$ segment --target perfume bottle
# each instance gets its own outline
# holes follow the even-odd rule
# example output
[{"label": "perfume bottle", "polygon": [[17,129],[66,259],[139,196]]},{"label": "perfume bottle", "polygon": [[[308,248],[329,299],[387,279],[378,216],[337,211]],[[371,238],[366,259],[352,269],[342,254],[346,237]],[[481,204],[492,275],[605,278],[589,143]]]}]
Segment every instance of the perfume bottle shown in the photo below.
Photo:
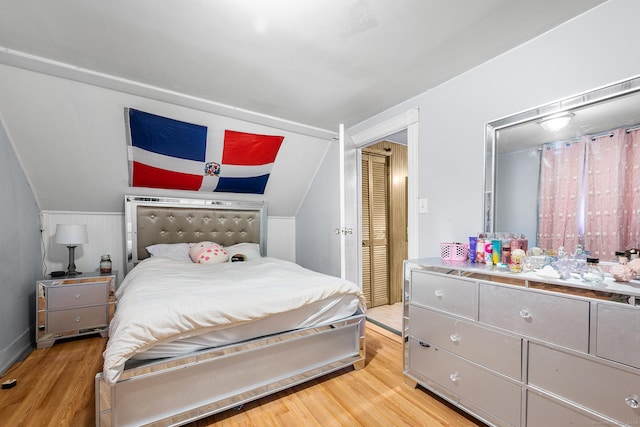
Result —
[{"label": "perfume bottle", "polygon": [[604,274],[599,265],[599,258],[587,258],[586,263],[584,267],[581,272],[581,279],[585,282],[593,284],[598,284],[604,281]]}]

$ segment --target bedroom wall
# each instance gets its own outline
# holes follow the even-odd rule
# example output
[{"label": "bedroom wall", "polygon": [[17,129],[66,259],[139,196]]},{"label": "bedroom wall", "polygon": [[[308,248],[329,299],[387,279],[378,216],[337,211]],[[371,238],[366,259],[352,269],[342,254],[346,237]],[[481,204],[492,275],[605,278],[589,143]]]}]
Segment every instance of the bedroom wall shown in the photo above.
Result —
[{"label": "bedroom wall", "polygon": [[637,18],[640,14],[640,2],[633,0],[610,0],[604,4],[555,29],[445,83],[350,128],[349,132],[353,134],[376,125],[413,107],[420,108],[418,195],[429,199],[429,212],[419,214],[419,257],[439,256],[439,242],[463,239],[480,231],[482,227],[484,143],[484,127],[487,122],[598,87],[636,76],[640,73],[640,56],[634,53],[637,49]]},{"label": "bedroom wall", "polygon": [[41,258],[39,210],[33,193],[15,153],[1,116],[0,117],[0,191],[0,221],[3,225],[0,229],[0,259],[2,263],[0,270],[0,375],[4,373],[20,356],[30,350],[34,334],[32,327],[35,322],[35,283],[41,276]]},{"label": "bedroom wall", "polygon": [[[121,212],[123,196],[127,194],[179,196],[183,197],[252,200],[267,200],[269,215],[294,218],[320,160],[331,143],[334,132],[323,131],[325,136],[313,136],[313,129],[276,119],[270,121],[263,115],[244,113],[245,119],[234,118],[237,109],[230,107],[226,108],[187,96],[154,89],[130,82],[104,77],[99,83],[117,86],[119,91],[6,65],[0,65],[0,113],[5,117],[5,125],[13,136],[17,155],[22,161],[25,171],[37,194],[39,204],[43,210],[85,212]],[[228,129],[253,133],[285,136],[273,166],[265,194],[244,194],[173,191],[129,187],[129,168],[124,115],[124,107],[130,107],[175,119],[206,126],[211,131]],[[62,72],[68,70],[51,64],[47,72]],[[215,107],[229,115],[208,112]],[[136,91],[144,91],[147,96],[136,95]]]}]

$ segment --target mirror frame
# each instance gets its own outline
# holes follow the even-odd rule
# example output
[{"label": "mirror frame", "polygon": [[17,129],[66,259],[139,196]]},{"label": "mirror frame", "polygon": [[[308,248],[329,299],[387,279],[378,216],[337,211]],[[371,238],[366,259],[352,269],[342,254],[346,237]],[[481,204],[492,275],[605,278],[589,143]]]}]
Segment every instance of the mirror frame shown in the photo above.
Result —
[{"label": "mirror frame", "polygon": [[502,129],[530,121],[537,120],[550,115],[572,110],[640,91],[640,76],[632,78],[544,105],[490,122],[485,124],[485,143],[483,223],[485,232],[495,232],[495,214],[496,204],[495,189],[496,153],[496,132]]}]

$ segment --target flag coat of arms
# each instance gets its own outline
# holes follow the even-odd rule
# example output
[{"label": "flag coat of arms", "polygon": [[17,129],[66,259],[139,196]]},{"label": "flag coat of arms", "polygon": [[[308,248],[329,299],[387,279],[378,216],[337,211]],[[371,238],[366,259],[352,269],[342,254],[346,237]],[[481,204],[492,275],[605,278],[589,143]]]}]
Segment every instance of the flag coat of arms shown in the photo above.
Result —
[{"label": "flag coat of arms", "polygon": [[228,130],[210,131],[207,127],[175,120],[125,107],[125,116],[129,153],[130,185],[134,187],[141,187],[201,191],[264,194],[271,170],[284,137],[280,136],[254,134]]}]

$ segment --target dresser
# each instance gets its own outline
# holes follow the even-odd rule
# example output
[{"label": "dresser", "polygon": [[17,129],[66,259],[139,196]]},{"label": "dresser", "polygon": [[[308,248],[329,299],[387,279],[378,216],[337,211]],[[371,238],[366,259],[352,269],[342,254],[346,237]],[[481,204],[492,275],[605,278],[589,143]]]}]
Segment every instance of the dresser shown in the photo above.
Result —
[{"label": "dresser", "polygon": [[532,273],[516,273],[483,264],[447,263],[435,258],[405,261],[403,315],[404,360],[403,367],[406,382],[413,386],[419,384],[489,425],[504,426],[539,426],[640,425],[640,282],[618,283],[609,278],[599,286],[588,285],[575,278],[566,280],[544,278]]},{"label": "dresser", "polygon": [[99,333],[104,337],[108,336],[109,323],[114,314],[115,306],[114,296],[117,271],[110,274],[86,273],[37,281],[36,286],[36,311],[37,315],[36,336],[36,344],[38,349],[52,346],[59,339]]}]

